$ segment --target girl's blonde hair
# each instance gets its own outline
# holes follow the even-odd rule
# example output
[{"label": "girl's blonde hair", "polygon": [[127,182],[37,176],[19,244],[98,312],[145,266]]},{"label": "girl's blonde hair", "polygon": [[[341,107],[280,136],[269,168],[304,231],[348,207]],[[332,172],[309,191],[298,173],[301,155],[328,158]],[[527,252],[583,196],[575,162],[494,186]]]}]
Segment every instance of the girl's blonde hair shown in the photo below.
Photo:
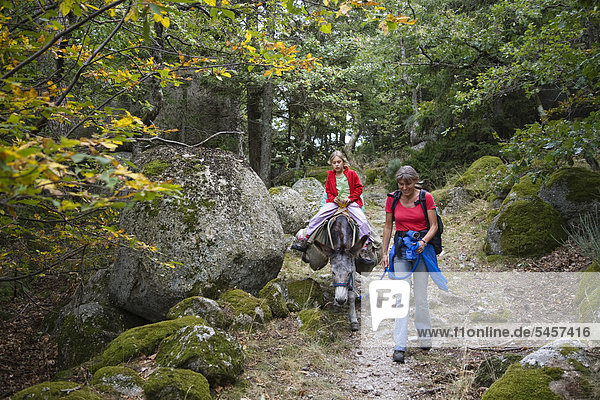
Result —
[{"label": "girl's blonde hair", "polygon": [[340,151],[338,150],[334,150],[336,151],[333,151],[329,159],[329,163],[331,166],[333,159],[333,158],[338,157],[342,159],[344,167],[350,166],[349,165],[349,163],[347,159],[344,154]]}]

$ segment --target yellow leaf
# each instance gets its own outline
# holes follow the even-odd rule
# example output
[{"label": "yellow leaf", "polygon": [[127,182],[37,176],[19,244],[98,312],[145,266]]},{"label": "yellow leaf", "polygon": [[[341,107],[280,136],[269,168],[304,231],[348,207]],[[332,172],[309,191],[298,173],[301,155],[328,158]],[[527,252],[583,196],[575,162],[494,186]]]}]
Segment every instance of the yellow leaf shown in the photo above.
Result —
[{"label": "yellow leaf", "polygon": [[270,77],[272,75],[273,71],[272,70],[268,70],[264,72],[264,75],[268,77]]},{"label": "yellow leaf", "polygon": [[348,13],[352,8],[351,6],[345,3],[340,6],[339,13],[343,15],[347,15]]},{"label": "yellow leaf", "polygon": [[249,43],[252,38],[252,33],[250,31],[246,31],[244,44]]},{"label": "yellow leaf", "polygon": [[133,118],[131,117],[126,117],[117,121],[115,124],[116,127],[126,127],[132,125],[133,121]]},{"label": "yellow leaf", "polygon": [[161,22],[162,24],[165,28],[169,28],[170,24],[170,21],[168,17],[164,17]]},{"label": "yellow leaf", "polygon": [[154,21],[157,22],[161,22],[163,18],[160,14],[154,14],[153,17]]},{"label": "yellow leaf", "polygon": [[204,0],[207,5],[214,7],[216,6],[216,0]]}]

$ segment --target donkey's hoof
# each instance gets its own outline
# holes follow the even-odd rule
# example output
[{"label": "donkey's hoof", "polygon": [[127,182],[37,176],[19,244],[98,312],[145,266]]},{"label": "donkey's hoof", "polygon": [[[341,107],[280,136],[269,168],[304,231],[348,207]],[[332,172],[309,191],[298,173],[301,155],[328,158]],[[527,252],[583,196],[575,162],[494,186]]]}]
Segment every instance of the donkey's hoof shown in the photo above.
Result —
[{"label": "donkey's hoof", "polygon": [[359,323],[357,322],[351,322],[350,327],[351,327],[351,331],[353,331],[354,332],[359,330]]}]

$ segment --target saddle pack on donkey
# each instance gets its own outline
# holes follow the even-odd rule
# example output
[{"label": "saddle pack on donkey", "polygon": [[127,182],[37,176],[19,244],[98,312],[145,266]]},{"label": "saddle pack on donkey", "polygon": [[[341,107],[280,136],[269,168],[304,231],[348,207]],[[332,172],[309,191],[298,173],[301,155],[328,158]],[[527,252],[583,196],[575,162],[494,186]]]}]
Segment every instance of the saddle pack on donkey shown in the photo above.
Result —
[{"label": "saddle pack on donkey", "polygon": [[[347,213],[347,211],[341,209],[329,219],[323,222],[311,235],[308,239],[308,245],[306,250],[302,255],[302,260],[310,265],[311,269],[315,271],[322,269],[329,261],[328,256],[326,255],[313,244],[316,241],[325,244],[332,243],[330,227],[333,220],[341,214],[345,216],[348,220],[353,229],[353,237],[352,244],[359,240],[359,231],[356,223]],[[381,251],[382,245],[380,240],[376,235],[372,237],[372,242],[367,245],[366,255],[373,260],[375,260],[375,264],[368,266],[360,262],[360,257],[356,259],[355,266],[358,273],[367,272],[371,272],[375,265],[379,264],[381,260]],[[304,236],[301,229],[295,236],[300,237]],[[371,232],[374,232],[373,228],[371,226]]]}]

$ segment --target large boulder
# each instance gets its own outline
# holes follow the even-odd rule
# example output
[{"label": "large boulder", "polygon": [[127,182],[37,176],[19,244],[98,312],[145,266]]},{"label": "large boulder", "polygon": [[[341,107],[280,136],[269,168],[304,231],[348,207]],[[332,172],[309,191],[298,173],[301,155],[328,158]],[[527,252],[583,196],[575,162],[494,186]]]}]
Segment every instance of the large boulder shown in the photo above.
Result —
[{"label": "large boulder", "polygon": [[282,264],[286,247],[281,224],[267,190],[263,183],[244,161],[232,154],[218,150],[163,146],[148,150],[138,155],[135,161],[157,180],[170,181],[181,186],[181,197],[159,199],[147,204],[139,204],[121,215],[121,225],[125,232],[160,250],[162,260],[178,262],[172,269],[140,250],[123,247],[119,250],[110,278],[109,291],[115,304],[151,321],[161,320],[173,305],[185,298],[196,295],[213,298],[231,287],[238,287],[255,294],[269,281],[277,276]]},{"label": "large boulder", "polygon": [[493,219],[487,233],[485,249],[488,254],[511,256],[538,256],[548,253],[560,245],[567,237],[561,216],[552,206],[538,198],[531,200],[516,200],[504,206]]},{"label": "large boulder", "polygon": [[600,174],[583,168],[573,167],[561,169],[552,174],[540,189],[538,195],[545,201],[551,204],[560,212],[564,219],[570,222],[578,222],[578,216],[595,209],[598,210],[600,206]]},{"label": "large boulder", "polygon": [[300,179],[293,184],[292,188],[300,194],[305,200],[311,208],[312,213],[315,213],[319,210],[324,191],[324,185],[317,180],[318,179],[311,177]]},{"label": "large boulder", "polygon": [[269,189],[269,193],[281,222],[285,234],[293,234],[300,229],[305,227],[313,214],[313,210],[304,198],[295,190],[286,186],[277,186]]}]

